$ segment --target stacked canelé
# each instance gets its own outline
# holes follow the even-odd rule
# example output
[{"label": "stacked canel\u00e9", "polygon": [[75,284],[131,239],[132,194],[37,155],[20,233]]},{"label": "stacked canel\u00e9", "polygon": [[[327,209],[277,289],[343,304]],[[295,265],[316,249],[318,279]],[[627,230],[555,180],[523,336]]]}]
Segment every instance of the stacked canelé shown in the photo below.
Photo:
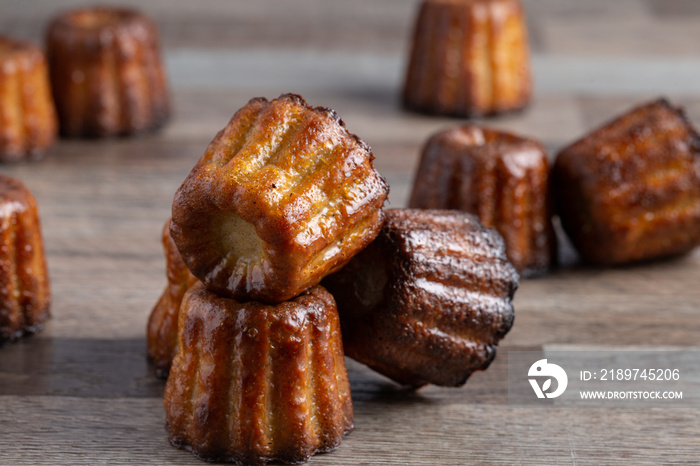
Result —
[{"label": "stacked canel\u00e9", "polygon": [[[389,187],[373,167],[370,148],[346,130],[341,120],[330,109],[309,107],[299,96],[285,95],[275,100],[255,99],[239,110],[213,141],[174,197],[172,221],[163,236],[168,258],[168,285],[149,322],[149,352],[161,370],[166,371],[174,354],[164,397],[171,443],[205,459],[251,463],[304,461],[316,452],[333,450],[353,427],[352,405],[336,305],[332,296],[318,284],[325,275],[342,267],[351,257],[370,243],[382,227],[384,215],[381,209]],[[173,320],[180,320],[175,337]]]},{"label": "stacked canel\u00e9", "polygon": [[[475,217],[457,212],[398,210],[382,211],[389,188],[373,166],[370,147],[346,130],[343,123],[331,109],[309,107],[299,95],[284,95],[274,100],[254,99],[238,111],[210,145],[175,195],[171,221],[162,236],[168,263],[168,286],[148,321],[149,353],[163,375],[169,373],[165,394],[165,408],[171,443],[205,459],[249,463],[306,461],[315,452],[333,450],[353,427],[352,401],[343,357],[345,353],[403,384],[414,386],[430,383],[453,386],[462,385],[473,370],[484,369],[494,357],[496,345],[513,323],[512,299],[518,276],[506,259],[504,245],[498,234],[483,227]],[[319,284],[323,278],[338,300],[340,319],[334,297]]]}]

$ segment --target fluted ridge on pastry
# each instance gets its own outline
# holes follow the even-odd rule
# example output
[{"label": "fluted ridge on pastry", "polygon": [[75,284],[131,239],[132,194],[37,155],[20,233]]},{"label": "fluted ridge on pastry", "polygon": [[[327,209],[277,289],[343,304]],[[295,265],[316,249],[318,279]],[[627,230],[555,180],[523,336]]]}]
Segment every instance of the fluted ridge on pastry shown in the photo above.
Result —
[{"label": "fluted ridge on pastry", "polygon": [[450,386],[461,386],[473,371],[487,368],[494,356],[496,344],[509,331],[513,321],[512,297],[517,287],[518,276],[506,257],[502,240],[493,230],[485,229],[474,216],[454,211],[403,209],[389,209],[387,222],[377,239],[339,272],[326,278],[323,283],[335,296],[339,307],[346,355],[355,359],[403,384],[417,386],[429,383]]},{"label": "fluted ridge on pastry", "polygon": [[[381,207],[388,194],[388,185],[374,168],[372,151],[362,140],[347,131],[341,119],[331,109],[308,106],[300,96],[287,94],[271,101],[263,98],[253,99],[233,116],[227,127],[217,135],[175,196],[171,232],[190,270],[211,289],[228,296],[272,302],[291,298],[301,290],[318,282],[330,270],[337,269],[376,236],[383,221]],[[221,253],[221,238],[206,238],[213,243],[204,246],[202,238],[191,234],[194,229],[201,228],[212,210],[236,215],[252,226],[264,246],[261,260],[250,262]],[[305,284],[295,283],[294,275],[306,275]],[[261,277],[258,284],[250,284],[251,277]]]},{"label": "fluted ridge on pastry", "polygon": [[104,7],[93,7],[62,13],[51,22],[47,31],[47,49],[53,90],[59,117],[61,134],[71,137],[102,137],[131,134],[154,130],[162,126],[169,117],[170,109],[166,77],[161,61],[157,28],[154,22],[145,16],[133,10]]},{"label": "fluted ridge on pastry", "polygon": [[37,47],[31,44],[0,36],[0,161],[15,161],[25,159],[36,159],[42,157],[55,140],[57,132],[57,120],[49,83],[47,67],[43,52]]},{"label": "fluted ridge on pastry", "polygon": [[49,318],[50,297],[49,280],[45,260],[37,207],[35,200],[27,188],[18,180],[0,175],[0,343],[20,337],[23,333],[32,333],[40,329],[43,322]]},{"label": "fluted ridge on pastry", "polygon": [[[408,312],[409,318],[434,323],[451,323],[452,327],[448,333],[460,338],[480,337],[478,330],[498,328],[497,335],[504,335],[511,326],[512,304],[506,298],[514,293],[517,282],[517,273],[509,266],[501,237],[481,226],[476,218],[469,216],[455,216],[448,212],[432,211],[430,215],[422,218],[412,210],[391,210],[387,232],[391,242],[399,247],[404,254],[411,256],[415,260],[403,263],[400,272],[401,280],[424,298],[432,313],[427,315],[423,306],[418,313]],[[445,302],[445,297],[452,305],[450,315],[441,312],[441,303]],[[455,235],[455,231],[461,229],[475,234]],[[401,223],[401,229],[392,229],[392,223]]]},{"label": "fluted ridge on pastry", "polygon": [[409,207],[429,209],[456,209],[475,214],[485,226],[497,229],[504,238],[508,257],[519,272],[528,275],[544,272],[554,262],[556,251],[556,241],[551,221],[552,210],[549,200],[549,165],[544,147],[538,141],[495,130],[468,125],[443,131],[432,136],[425,145],[409,203]]},{"label": "fluted ridge on pastry", "polygon": [[492,114],[519,109],[528,103],[531,87],[528,39],[523,17],[523,9],[519,2],[514,0],[426,0],[421,5],[416,22],[410,59],[403,91],[403,102],[406,107],[424,112],[460,116]]},{"label": "fluted ridge on pastry", "polygon": [[557,201],[557,210],[565,230],[586,261],[602,264],[621,263],[683,253],[700,244],[700,138],[680,109],[673,108],[667,101],[661,99],[638,107],[595,130],[559,153],[553,168],[553,183]]},{"label": "fluted ridge on pastry", "polygon": [[179,311],[182,299],[185,293],[197,280],[191,273],[182,260],[179,252],[170,235],[169,227],[170,219],[165,224],[162,231],[162,241],[166,262],[166,272],[167,284],[151,313],[147,326],[147,353],[154,365],[158,376],[166,377],[175,354],[177,345],[177,330]]},{"label": "fluted ridge on pastry", "polygon": [[276,459],[288,462],[302,462],[318,451],[330,451],[338,446],[343,436],[352,430],[352,404],[345,368],[337,313],[333,297],[318,285],[291,301],[272,306],[251,302],[242,304],[210,293],[199,283],[190,289],[184,298],[179,327],[179,349],[166,387],[165,402],[171,442],[205,459],[257,464]]}]

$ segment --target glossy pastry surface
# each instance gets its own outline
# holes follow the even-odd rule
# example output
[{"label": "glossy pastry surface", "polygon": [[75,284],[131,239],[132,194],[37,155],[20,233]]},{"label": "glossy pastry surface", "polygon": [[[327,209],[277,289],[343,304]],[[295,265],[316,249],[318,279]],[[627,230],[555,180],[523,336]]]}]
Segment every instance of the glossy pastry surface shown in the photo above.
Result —
[{"label": "glossy pastry surface", "polygon": [[337,312],[333,297],[320,286],[312,287],[293,300],[274,305],[266,305],[254,302],[242,303],[215,295],[198,282],[185,295],[180,316],[178,351],[166,386],[164,403],[171,443],[209,461],[227,461],[248,464],[260,464],[275,460],[291,463],[303,462],[316,452],[334,450],[353,427],[352,401],[345,366]]},{"label": "glossy pastry surface", "polygon": [[544,147],[537,141],[504,132],[472,125],[467,125],[439,132],[430,138],[423,149],[421,161],[415,178],[409,206],[414,208],[435,209],[455,209],[475,214],[485,226],[496,229],[504,237],[508,259],[522,275],[533,275],[545,272],[556,260],[556,239],[551,221],[552,211],[549,195],[549,165]]},{"label": "glossy pastry surface", "polygon": [[666,100],[658,100],[638,107],[603,126],[559,152],[552,173],[557,212],[563,227],[584,260],[591,263],[607,265],[627,263],[685,253],[700,244],[700,138],[680,109],[674,108]]},{"label": "glossy pastry surface", "polygon": [[497,343],[510,330],[514,318],[512,300],[518,281],[518,275],[507,260],[502,239],[495,231],[484,228],[473,215],[452,211],[402,209],[387,210],[387,221],[378,238],[341,270],[325,279],[323,283],[336,299],[340,315],[345,354],[402,384],[417,387],[429,383],[447,386],[461,386],[474,371],[486,369],[495,356]]},{"label": "glossy pastry surface", "polygon": [[366,144],[346,130],[343,123],[332,110],[321,107],[312,108],[299,96],[288,94],[271,101],[263,98],[253,99],[236,113],[224,130],[218,134],[175,195],[172,210],[171,234],[190,270],[212,291],[239,299],[274,303],[292,298],[341,266],[374,239],[384,221],[381,207],[388,194],[388,185],[373,167],[373,155]]},{"label": "glossy pastry surface", "polygon": [[49,318],[50,296],[48,272],[46,266],[38,212],[36,201],[28,189],[18,180],[0,174],[0,344],[17,338],[28,333],[33,333],[41,329],[43,323]]},{"label": "glossy pastry surface", "polygon": [[197,280],[186,267],[170,235],[169,229],[170,219],[165,223],[162,233],[162,241],[166,262],[166,271],[167,285],[152,311],[147,325],[147,339],[148,355],[155,367],[156,371],[159,376],[167,377],[173,359],[177,348],[177,330],[179,311],[182,299],[185,293]]}]

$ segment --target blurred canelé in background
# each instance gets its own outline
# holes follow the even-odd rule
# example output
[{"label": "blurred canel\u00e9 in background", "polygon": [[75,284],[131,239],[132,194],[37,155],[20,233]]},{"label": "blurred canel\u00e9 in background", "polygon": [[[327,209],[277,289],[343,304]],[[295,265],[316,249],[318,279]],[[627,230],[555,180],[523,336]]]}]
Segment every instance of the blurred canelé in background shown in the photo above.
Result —
[{"label": "blurred canel\u00e9 in background", "polygon": [[470,125],[440,131],[426,142],[415,178],[409,206],[426,209],[455,209],[475,214],[485,226],[495,229],[504,237],[507,257],[520,273],[527,276],[545,273],[556,260],[556,239],[551,220],[552,213],[549,192],[549,165],[544,146],[536,140],[501,131]]},{"label": "blurred canel\u00e9 in background", "polygon": [[407,108],[425,113],[456,116],[475,116],[496,114],[522,109],[530,100],[531,84],[528,38],[523,9],[518,0],[425,0],[420,7],[416,24],[410,58],[403,91],[403,104]]},{"label": "blurred canel\u00e9 in background", "polygon": [[56,116],[48,78],[46,61],[43,52],[36,46],[26,42],[14,40],[8,37],[0,36],[0,162],[11,162],[42,158],[56,139],[57,127]]},{"label": "blurred canel\u00e9 in background", "polygon": [[53,92],[60,124],[61,135],[69,137],[103,137],[129,135],[156,130],[166,122],[170,114],[170,105],[165,71],[161,62],[158,33],[155,23],[139,12],[122,8],[91,7],[63,13],[54,18],[47,28],[47,51]]}]

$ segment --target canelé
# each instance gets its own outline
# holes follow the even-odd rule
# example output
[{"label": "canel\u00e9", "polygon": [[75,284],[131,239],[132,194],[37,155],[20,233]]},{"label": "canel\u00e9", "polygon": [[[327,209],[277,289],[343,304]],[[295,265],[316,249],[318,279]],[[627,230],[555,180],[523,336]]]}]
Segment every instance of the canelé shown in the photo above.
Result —
[{"label": "canel\u00e9", "polygon": [[164,404],[171,444],[187,449],[200,458],[212,461],[227,461],[245,464],[259,464],[274,460],[290,463],[303,462],[316,452],[334,450],[353,427],[352,403],[345,365],[337,312],[333,297],[320,286],[313,287],[292,300],[275,305],[266,305],[254,302],[243,303],[213,294],[198,282],[185,295],[180,313],[178,349],[166,387]]},{"label": "canel\u00e9", "polygon": [[45,259],[38,212],[36,201],[28,189],[18,180],[0,174],[0,344],[16,339],[24,334],[33,333],[41,329],[42,325],[49,317],[50,298],[49,279]]},{"label": "canel\u00e9", "polygon": [[507,260],[502,239],[494,230],[487,229],[472,215],[455,211],[393,209],[387,211],[387,221],[378,238],[340,271],[326,278],[323,283],[336,299],[340,316],[345,354],[401,384],[416,387],[429,383],[446,386],[461,386],[474,371],[486,369],[495,356],[497,344],[510,329],[514,318],[512,299],[518,285],[518,274]]},{"label": "canel\u00e9", "polygon": [[122,8],[90,7],[60,14],[49,25],[47,35],[47,49],[52,87],[62,135],[69,137],[104,137],[130,135],[154,130],[162,126],[169,117],[170,106],[166,78],[160,55],[158,33],[154,22],[139,12]]},{"label": "canel\u00e9", "polygon": [[459,116],[489,115],[520,109],[526,105],[530,98],[531,84],[528,41],[522,6],[518,0],[425,0],[421,5],[415,29],[411,54],[403,91],[403,102],[405,107],[426,113]]},{"label": "canel\u00e9", "polygon": [[217,135],[177,192],[172,207],[171,234],[188,268],[213,292],[238,299],[274,303],[290,299],[321,280],[325,275],[339,268],[374,239],[383,224],[382,205],[388,194],[388,185],[373,167],[371,150],[364,142],[346,130],[344,124],[332,110],[321,107],[312,108],[299,96],[288,94],[271,101],[263,98],[253,99],[233,116],[226,128]]},{"label": "canel\u00e9", "polygon": [[537,141],[500,131],[468,125],[439,132],[430,138],[423,149],[421,161],[415,179],[409,206],[414,208],[435,209],[457,209],[477,215],[485,226],[496,229],[505,239],[507,257],[522,275],[535,275],[546,271],[556,258],[556,239],[551,221],[552,213],[549,191],[549,165],[544,147]]},{"label": "canel\u00e9", "polygon": [[162,377],[167,377],[177,347],[177,328],[179,311],[182,299],[185,293],[197,280],[186,267],[170,235],[169,228],[170,220],[165,223],[162,233],[162,241],[166,262],[166,271],[167,285],[152,311],[147,326],[147,345],[149,358],[153,363],[157,374]]},{"label": "canel\u00e9", "polygon": [[606,265],[622,264],[680,254],[689,251],[700,243],[700,138],[680,109],[673,108],[666,100],[657,100],[634,109],[598,129],[561,151],[556,158],[552,173],[553,193],[562,226],[585,262]]},{"label": "canel\u00e9", "polygon": [[0,36],[0,161],[6,162],[37,159],[42,157],[55,140],[57,131],[57,120],[49,83],[46,62],[43,52],[37,47],[31,44]]}]

